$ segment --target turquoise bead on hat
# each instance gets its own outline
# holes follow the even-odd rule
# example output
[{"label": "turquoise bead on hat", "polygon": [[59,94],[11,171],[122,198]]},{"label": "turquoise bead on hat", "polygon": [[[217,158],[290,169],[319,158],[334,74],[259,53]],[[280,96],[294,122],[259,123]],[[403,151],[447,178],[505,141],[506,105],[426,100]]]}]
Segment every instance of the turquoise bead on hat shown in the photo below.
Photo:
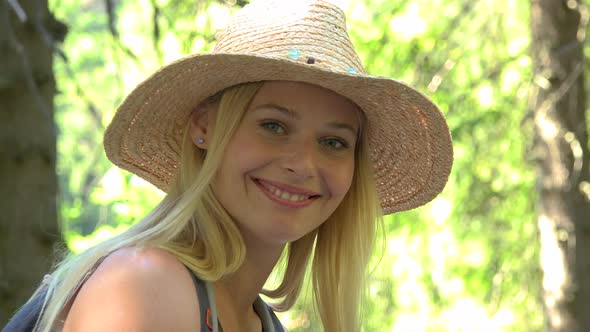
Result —
[{"label": "turquoise bead on hat", "polygon": [[288,57],[293,60],[297,60],[300,57],[301,53],[299,50],[295,49],[291,49],[288,53]]}]

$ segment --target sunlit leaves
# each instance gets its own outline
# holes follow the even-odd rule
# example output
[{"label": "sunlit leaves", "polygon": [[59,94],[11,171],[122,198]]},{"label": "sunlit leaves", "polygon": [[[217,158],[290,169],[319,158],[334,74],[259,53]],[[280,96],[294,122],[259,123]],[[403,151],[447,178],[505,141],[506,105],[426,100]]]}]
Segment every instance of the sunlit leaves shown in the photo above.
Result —
[{"label": "sunlit leaves", "polygon": [[129,224],[121,224],[115,227],[109,226],[108,225],[97,227],[95,231],[91,235],[87,236],[81,236],[80,234],[72,232],[67,234],[66,240],[71,251],[75,253],[79,253],[110,238],[123,232],[129,228]]},{"label": "sunlit leaves", "polygon": [[[392,1],[343,0],[350,34],[368,71],[375,75],[391,76],[418,87],[438,104],[447,118],[454,141],[455,160],[450,180],[441,197],[425,207],[386,218],[385,250],[378,250],[373,258],[363,322],[365,331],[541,331],[543,324],[538,298],[540,283],[534,216],[534,177],[529,163],[532,129],[527,113],[527,95],[531,74],[529,57],[528,2],[515,0],[490,1],[446,0]],[[129,91],[160,66],[187,54],[212,51],[215,32],[224,26],[233,10],[228,1],[187,1],[153,0],[115,1],[115,18],[119,39],[110,33],[103,1],[52,0],[51,8],[71,28],[63,48],[69,61],[55,60],[59,92],[56,115],[60,130],[58,170],[61,188],[60,207],[70,249],[78,251],[122,231],[156,205],[162,194],[144,181],[112,166],[102,153],[102,133],[118,105]],[[303,296],[293,310],[280,316],[291,331],[317,331],[319,327],[310,296]]]}]

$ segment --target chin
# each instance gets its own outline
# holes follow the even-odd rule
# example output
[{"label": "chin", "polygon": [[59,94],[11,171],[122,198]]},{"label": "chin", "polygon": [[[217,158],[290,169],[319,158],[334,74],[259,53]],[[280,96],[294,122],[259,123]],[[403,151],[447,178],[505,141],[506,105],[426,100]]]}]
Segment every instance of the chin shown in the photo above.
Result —
[{"label": "chin", "polygon": [[271,241],[276,244],[287,244],[298,240],[308,234],[310,233],[299,230],[291,229],[276,229],[274,230],[266,230],[265,238]]}]

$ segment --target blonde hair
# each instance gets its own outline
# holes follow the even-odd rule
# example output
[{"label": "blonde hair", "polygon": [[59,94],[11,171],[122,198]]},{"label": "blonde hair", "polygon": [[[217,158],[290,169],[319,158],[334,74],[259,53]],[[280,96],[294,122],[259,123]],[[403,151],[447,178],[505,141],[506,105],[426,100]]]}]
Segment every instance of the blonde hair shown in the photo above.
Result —
[{"label": "blonde hair", "polygon": [[[195,147],[186,129],[183,141],[179,174],[165,197],[147,216],[126,231],[78,255],[70,255],[58,265],[47,285],[40,286],[36,293],[46,286],[47,291],[41,313],[34,330],[45,332],[57,327],[59,316],[79,288],[102,260],[111,253],[125,247],[159,247],[172,253],[201,279],[215,281],[239,268],[245,257],[245,246],[240,233],[232,219],[214,195],[210,185],[221,162],[225,148],[239,125],[247,107],[264,82],[242,84],[229,88],[209,99],[207,104],[219,102],[216,122],[217,126],[206,153]],[[285,311],[293,306],[301,290],[307,266],[313,253],[312,278],[316,302],[325,331],[357,331],[360,327],[360,307],[366,272],[375,237],[375,223],[380,216],[380,208],[368,153],[366,135],[361,135],[355,154],[357,161],[351,188],[333,215],[316,230],[287,245],[287,263],[281,284],[275,290],[263,290],[264,295],[281,300],[272,307],[279,311]]]}]

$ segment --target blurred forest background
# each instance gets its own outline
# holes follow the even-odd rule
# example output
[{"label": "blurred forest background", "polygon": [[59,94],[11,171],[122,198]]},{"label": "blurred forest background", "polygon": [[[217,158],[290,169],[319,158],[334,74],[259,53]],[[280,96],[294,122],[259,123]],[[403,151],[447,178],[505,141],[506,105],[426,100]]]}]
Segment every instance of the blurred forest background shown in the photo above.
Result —
[{"label": "blurred forest background", "polygon": [[[582,0],[339,0],[347,15],[349,32],[369,73],[397,78],[420,89],[442,107],[454,137],[455,161],[449,182],[442,195],[424,207],[386,218],[383,249],[375,252],[368,299],[363,308],[365,331],[589,331],[590,289],[590,246],[590,220],[587,119],[584,81],[588,8]],[[52,265],[56,247],[78,252],[129,227],[160,200],[163,194],[146,182],[109,164],[102,149],[103,131],[126,94],[159,67],[185,55],[213,50],[215,32],[224,26],[232,12],[249,1],[194,0],[0,0],[0,206],[4,212],[0,218],[0,327],[23,302]],[[311,296],[307,295],[290,311],[280,316],[290,331],[319,331]]]}]

